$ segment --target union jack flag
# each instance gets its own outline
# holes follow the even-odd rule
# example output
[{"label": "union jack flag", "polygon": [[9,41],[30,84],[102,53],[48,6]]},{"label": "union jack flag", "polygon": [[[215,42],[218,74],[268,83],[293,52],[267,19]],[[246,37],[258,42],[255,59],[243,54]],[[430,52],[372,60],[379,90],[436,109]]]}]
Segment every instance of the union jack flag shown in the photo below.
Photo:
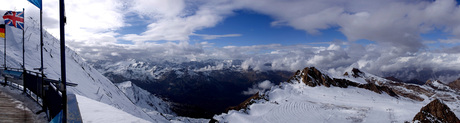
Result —
[{"label": "union jack flag", "polygon": [[4,14],[3,18],[5,21],[5,25],[13,26],[20,29],[24,29],[24,13],[22,12],[9,11]]}]

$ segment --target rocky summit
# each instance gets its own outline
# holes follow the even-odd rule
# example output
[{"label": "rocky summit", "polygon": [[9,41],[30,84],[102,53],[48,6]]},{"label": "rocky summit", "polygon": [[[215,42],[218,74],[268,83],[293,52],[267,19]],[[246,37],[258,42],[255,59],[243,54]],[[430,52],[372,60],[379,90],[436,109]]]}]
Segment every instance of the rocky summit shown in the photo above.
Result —
[{"label": "rocky summit", "polygon": [[460,91],[460,78],[458,78],[458,79],[448,84],[449,87],[453,89],[457,89],[455,90]]},{"label": "rocky summit", "polygon": [[428,104],[422,108],[421,108],[420,112],[417,113],[413,120],[414,122],[429,123],[459,123],[460,121],[447,105],[445,104],[441,101],[437,99],[435,99]]},{"label": "rocky summit", "polygon": [[[346,88],[349,86],[361,88],[364,88],[375,92],[381,94],[379,93],[385,92],[391,96],[397,96],[397,94],[391,90],[391,89],[386,86],[383,86],[377,85],[373,82],[369,80],[369,82],[367,83],[360,83],[351,81],[346,79],[334,78],[329,77],[327,74],[324,74],[319,70],[314,67],[307,67],[302,71],[297,71],[295,75],[294,76],[290,78],[289,82],[295,81],[299,81],[300,80],[307,85],[313,87],[322,85],[327,87],[334,86],[339,87]],[[362,72],[358,69],[354,68],[352,71],[352,75],[351,76],[355,78],[360,77],[364,77],[365,73]],[[343,75],[348,75],[348,72]]]}]

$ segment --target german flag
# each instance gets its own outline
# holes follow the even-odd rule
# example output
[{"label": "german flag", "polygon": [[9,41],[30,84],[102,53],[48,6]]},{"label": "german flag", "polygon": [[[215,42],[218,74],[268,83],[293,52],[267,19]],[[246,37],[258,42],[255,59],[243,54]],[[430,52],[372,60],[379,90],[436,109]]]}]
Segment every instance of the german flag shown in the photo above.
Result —
[{"label": "german flag", "polygon": [[1,38],[5,38],[5,25],[4,24],[0,24],[0,36]]}]

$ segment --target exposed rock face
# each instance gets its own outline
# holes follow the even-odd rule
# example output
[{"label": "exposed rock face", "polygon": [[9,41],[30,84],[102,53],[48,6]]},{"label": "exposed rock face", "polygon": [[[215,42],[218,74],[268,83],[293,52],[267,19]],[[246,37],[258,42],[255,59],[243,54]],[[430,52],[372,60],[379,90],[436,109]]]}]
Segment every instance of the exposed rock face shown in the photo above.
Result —
[{"label": "exposed rock face", "polygon": [[424,85],[430,86],[430,87],[435,89],[437,90],[441,90],[446,91],[451,90],[449,86],[448,86],[442,82],[441,82],[438,80],[433,80],[435,81],[431,80],[427,80],[427,81]]},{"label": "exposed rock face", "polygon": [[[405,97],[418,101],[421,101],[425,100],[421,97],[419,96],[422,94],[427,96],[430,97],[435,94],[435,93],[429,90],[428,90],[416,85],[400,83],[388,83],[389,87],[390,86],[394,88],[392,89],[397,95]],[[406,89],[408,90],[412,90],[412,92],[405,91]],[[415,92],[417,93],[414,93]]]},{"label": "exposed rock face", "polygon": [[313,67],[309,68],[310,67],[306,67],[303,71],[297,71],[296,73],[289,81],[302,79],[302,82],[309,86],[313,87],[322,85],[327,87],[334,86],[345,88],[349,86],[348,85],[352,84],[354,85],[355,83],[345,80],[339,79],[333,79],[326,75],[325,75],[322,73],[317,69]]},{"label": "exposed rock face", "polygon": [[422,85],[399,82],[381,78],[375,78],[376,76],[371,75],[367,75],[363,72],[356,68],[354,68],[350,71],[345,73],[344,76],[346,77],[363,78],[367,83],[365,84],[354,82],[347,79],[343,79],[333,78],[323,73],[319,70],[314,67],[306,67],[302,71],[298,70],[295,75],[290,78],[288,82],[293,82],[298,81],[304,83],[309,86],[313,87],[318,86],[324,86],[328,87],[333,86],[345,88],[349,86],[367,89],[380,94],[384,92],[391,96],[396,97],[400,97],[400,96],[412,99],[418,101],[423,101],[424,99],[422,95],[429,97],[433,96],[444,101],[452,102],[460,99],[460,97],[447,94],[439,93],[434,92],[438,91],[458,93],[451,89],[445,84],[437,80],[435,81],[429,81]]},{"label": "exposed rock face", "polygon": [[422,85],[426,82],[421,81],[417,79],[411,79],[404,82],[406,83],[410,83],[415,84]]},{"label": "exposed rock face", "polygon": [[360,84],[356,87],[363,88],[364,88],[375,92],[381,94],[382,92],[386,92],[389,95],[394,97],[398,97],[398,95],[393,91],[394,90],[386,86],[379,86],[372,83],[367,83],[369,84]]},{"label": "exposed rock face", "polygon": [[356,68],[353,68],[352,71],[352,73],[353,71],[352,76],[356,78],[357,77],[361,77],[365,74],[363,72]]},{"label": "exposed rock face", "polygon": [[460,91],[460,78],[458,78],[458,79],[448,84],[449,87],[458,91]]},{"label": "exposed rock face", "polygon": [[403,82],[403,81],[399,79],[394,77],[395,76],[388,76],[390,77],[385,77],[385,79],[386,79],[397,82]]},{"label": "exposed rock face", "polygon": [[413,121],[417,122],[418,121],[424,123],[459,123],[460,121],[456,116],[450,109],[450,108],[439,100],[437,99],[434,100],[422,108],[421,109],[419,113],[417,113],[413,120]]},{"label": "exposed rock face", "polygon": [[252,104],[253,102],[254,104],[254,100],[264,99],[263,98],[264,96],[263,95],[259,95],[259,92],[258,92],[252,96],[241,103],[237,106],[230,107],[226,109],[226,113],[227,112],[230,110],[235,110],[246,109],[247,107],[248,106]]},{"label": "exposed rock face", "polygon": [[[289,82],[295,81],[300,81],[304,83],[309,86],[313,87],[318,86],[322,86],[322,85],[327,87],[334,86],[343,88],[347,88],[349,86],[367,89],[375,92],[380,94],[383,92],[385,92],[391,96],[398,97],[398,96],[392,89],[385,86],[383,86],[377,85],[373,83],[361,84],[344,79],[331,78],[314,67],[307,67],[302,70],[303,71],[298,70],[294,76],[290,78]],[[352,76],[356,78],[357,77],[361,77],[365,75],[366,74],[357,69],[355,67],[352,71]]]}]

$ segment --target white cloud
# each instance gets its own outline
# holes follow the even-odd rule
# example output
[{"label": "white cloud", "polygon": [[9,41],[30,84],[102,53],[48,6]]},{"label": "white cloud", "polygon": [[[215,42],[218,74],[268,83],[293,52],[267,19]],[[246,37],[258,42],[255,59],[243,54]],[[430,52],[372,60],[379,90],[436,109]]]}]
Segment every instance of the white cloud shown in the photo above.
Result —
[{"label": "white cloud", "polygon": [[[162,15],[171,15],[166,17],[155,16],[155,21],[149,25],[146,31],[140,34],[129,34],[122,37],[126,40],[131,40],[136,42],[153,41],[163,40],[172,41],[178,41],[176,40],[184,41],[189,39],[189,36],[194,35],[194,32],[201,29],[208,28],[215,26],[218,22],[222,21],[226,16],[233,14],[232,10],[235,9],[225,1],[209,1],[198,7],[196,11],[188,13],[188,11],[184,11],[184,13],[169,13],[169,11],[155,11]],[[151,9],[146,9],[142,11],[150,10]]]},{"label": "white cloud", "polygon": [[[385,45],[398,47],[400,53],[411,52],[416,52],[425,46],[419,34],[428,32],[436,28],[441,28],[447,33],[451,33],[456,36],[460,36],[460,16],[458,16],[460,11],[453,0],[441,0],[432,2],[422,1],[412,1],[412,2],[396,0],[384,1],[374,1],[370,2],[365,0],[339,1],[316,0],[302,1],[287,1],[265,0],[256,1],[236,0],[204,1],[195,2],[174,0],[176,1],[163,1],[154,5],[165,5],[157,9],[138,9],[138,6],[134,6],[133,10],[138,11],[143,15],[150,15],[155,18],[146,31],[140,34],[131,34],[123,36],[123,39],[137,41],[137,42],[163,40],[188,40],[190,35],[196,35],[194,32],[201,29],[213,27],[228,16],[233,14],[233,10],[247,9],[255,11],[269,16],[275,19],[271,26],[290,26],[296,29],[303,30],[312,34],[319,34],[320,30],[327,29],[334,27],[339,27],[340,31],[351,41],[355,41],[361,39],[365,39],[377,42],[380,45]],[[204,39],[210,39],[239,35],[209,35],[203,34]],[[163,11],[162,7],[169,6],[176,3],[178,6],[173,6],[171,11]],[[141,4],[141,8],[155,2]]]},{"label": "white cloud", "polygon": [[258,84],[258,88],[265,89],[270,89],[274,84],[269,81],[270,80],[266,80]]},{"label": "white cloud", "polygon": [[[66,1],[66,14],[68,18],[67,31],[68,39],[92,45],[100,45],[113,44],[122,39],[136,42],[155,41],[185,41],[198,30],[213,27],[237,10],[245,9],[268,15],[274,19],[273,26],[288,26],[314,34],[319,34],[320,30],[336,27],[351,41],[362,39],[374,41],[380,44],[394,46],[400,48],[400,52],[415,52],[424,46],[420,37],[420,33],[426,33],[436,28],[441,29],[457,38],[460,38],[460,10],[454,0],[421,1],[379,0],[375,1],[357,0],[332,1],[328,0],[300,0],[288,1],[266,0],[251,1],[243,0],[220,0],[214,1],[201,0],[197,1],[183,0],[100,0],[96,1],[86,0]],[[54,35],[58,35],[58,11],[57,0],[44,1],[44,11],[45,27]],[[136,17],[144,20],[148,23],[147,29],[139,34],[120,35],[114,31],[132,24],[125,22],[125,17]],[[18,9],[20,5],[28,8],[34,6],[25,2],[13,2],[2,0],[9,5],[2,4],[0,7],[6,9]],[[205,39],[233,36],[239,36],[235,34],[215,35],[204,36]],[[31,9],[33,13],[38,10]]]},{"label": "white cloud", "polygon": [[[100,45],[115,44],[117,40],[116,36],[120,35],[114,31],[125,25],[122,12],[123,2],[119,0],[99,0],[95,1],[91,0],[79,0],[75,1],[66,1],[66,11],[67,23],[65,27],[66,31],[66,42],[77,42],[85,45],[80,46]],[[59,11],[58,0],[47,0],[43,2],[43,26],[46,30],[57,38],[59,38]],[[25,0],[0,0],[0,3],[9,3],[7,4],[1,4],[0,9],[5,10],[11,10],[15,9],[19,11],[24,7],[26,12],[26,18],[31,17],[36,21],[33,24],[39,24],[39,9]],[[32,24],[31,22],[26,22],[26,24]]]},{"label": "white cloud", "polygon": [[199,36],[203,38],[204,39],[208,40],[220,38],[229,37],[239,37],[242,35],[240,34],[232,34],[218,35],[214,35],[200,34],[194,34],[195,36]]},{"label": "white cloud", "polygon": [[247,91],[243,91],[242,94],[247,95],[252,95],[257,93],[258,92],[262,92],[266,90],[272,88],[270,87],[274,86],[274,83],[270,82],[269,80],[265,80],[265,81],[258,83],[260,84],[255,85],[254,84],[252,88],[248,88],[248,90]]},{"label": "white cloud", "polygon": [[444,43],[451,44],[460,43],[460,39],[440,39],[439,42]]},{"label": "white cloud", "polygon": [[127,4],[129,4],[132,11],[137,13],[141,15],[142,16],[146,16],[159,19],[164,18],[174,18],[180,16],[184,16],[183,12],[186,6],[184,0],[127,0]]},{"label": "white cloud", "polygon": [[215,66],[213,66],[209,65],[202,68],[200,68],[194,71],[207,71],[222,70],[224,68],[224,64],[222,63],[220,63]]}]

